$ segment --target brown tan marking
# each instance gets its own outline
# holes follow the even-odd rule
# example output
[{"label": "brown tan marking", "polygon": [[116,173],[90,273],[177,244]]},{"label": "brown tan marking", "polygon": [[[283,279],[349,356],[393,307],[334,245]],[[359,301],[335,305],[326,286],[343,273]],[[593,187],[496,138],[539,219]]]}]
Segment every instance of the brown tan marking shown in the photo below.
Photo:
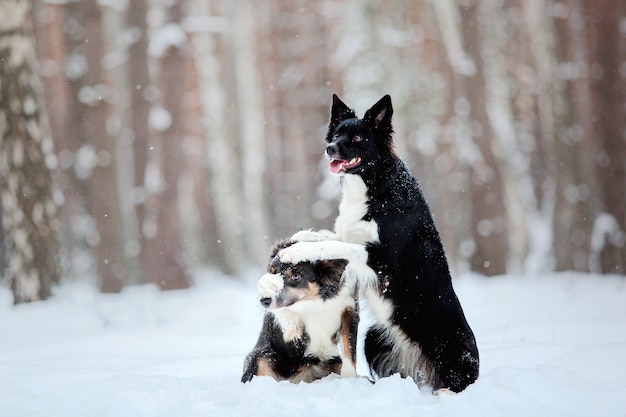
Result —
[{"label": "brown tan marking", "polygon": [[257,363],[257,371],[254,375],[261,376],[270,376],[278,380],[281,379],[274,371],[272,366],[268,359],[264,358],[260,358]]},{"label": "brown tan marking", "polygon": [[284,300],[281,306],[288,306],[300,301],[313,300],[317,300],[319,297],[319,285],[315,283],[309,283],[306,288],[302,288],[284,287],[282,291],[282,296]]},{"label": "brown tan marking", "polygon": [[353,308],[347,308],[342,312],[341,319],[341,325],[338,333],[339,337],[339,343],[341,351],[342,360],[347,361],[350,366],[356,370],[356,346],[354,346],[356,343],[353,333],[355,329],[355,312]]}]

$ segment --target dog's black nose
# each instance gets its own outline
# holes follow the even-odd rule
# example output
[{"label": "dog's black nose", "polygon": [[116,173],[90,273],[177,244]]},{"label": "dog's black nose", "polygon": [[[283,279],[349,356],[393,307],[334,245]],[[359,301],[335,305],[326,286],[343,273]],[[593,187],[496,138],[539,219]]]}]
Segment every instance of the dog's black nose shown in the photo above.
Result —
[{"label": "dog's black nose", "polygon": [[268,308],[270,305],[272,300],[270,300],[272,299],[268,297],[266,298],[261,298],[260,301],[261,305],[265,308]]},{"label": "dog's black nose", "polygon": [[329,143],[331,144],[327,145],[326,150],[327,155],[330,157],[337,155],[339,151],[337,144],[333,143]]}]

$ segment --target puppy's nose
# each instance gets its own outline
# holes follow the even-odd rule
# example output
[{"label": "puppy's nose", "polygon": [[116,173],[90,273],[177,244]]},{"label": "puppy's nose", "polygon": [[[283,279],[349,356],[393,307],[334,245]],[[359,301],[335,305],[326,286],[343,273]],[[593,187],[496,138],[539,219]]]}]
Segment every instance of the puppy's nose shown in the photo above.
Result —
[{"label": "puppy's nose", "polygon": [[339,151],[336,143],[329,143],[331,144],[327,145],[326,150],[327,155],[330,157],[337,155]]},{"label": "puppy's nose", "polygon": [[268,297],[264,298],[261,298],[260,301],[261,305],[265,308],[268,308],[270,306],[272,299]]}]

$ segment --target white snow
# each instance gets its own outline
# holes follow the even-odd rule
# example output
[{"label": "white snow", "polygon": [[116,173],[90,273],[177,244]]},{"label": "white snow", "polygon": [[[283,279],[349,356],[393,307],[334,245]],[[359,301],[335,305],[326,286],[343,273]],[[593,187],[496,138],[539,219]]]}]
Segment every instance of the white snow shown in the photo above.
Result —
[{"label": "white snow", "polygon": [[182,47],[187,40],[187,36],[181,26],[175,23],[171,23],[162,24],[162,26],[154,30],[150,38],[148,49],[148,55],[155,58],[162,58],[170,47]]},{"label": "white snow", "polygon": [[478,339],[481,357],[481,375],[477,382],[459,395],[435,397],[427,389],[418,390],[412,381],[393,376],[371,384],[366,379],[329,377],[311,384],[278,383],[268,378],[256,378],[249,384],[239,383],[243,360],[256,341],[262,318],[255,282],[260,274],[252,274],[243,280],[230,280],[213,273],[198,273],[195,287],[189,290],[162,293],[150,286],[129,287],[118,295],[102,295],[86,284],[67,284],[57,289],[54,297],[47,301],[12,307],[9,289],[0,287],[0,415],[9,417],[136,416],[261,416],[265,417],[386,415],[403,416],[626,416],[626,280],[622,277],[566,273],[541,276],[508,276],[489,279],[467,275],[455,278],[455,288]]},{"label": "white snow", "polygon": [[155,106],[151,108],[148,119],[149,125],[155,132],[162,132],[167,131],[170,127],[172,123],[172,117],[170,112],[164,108],[160,106]]}]

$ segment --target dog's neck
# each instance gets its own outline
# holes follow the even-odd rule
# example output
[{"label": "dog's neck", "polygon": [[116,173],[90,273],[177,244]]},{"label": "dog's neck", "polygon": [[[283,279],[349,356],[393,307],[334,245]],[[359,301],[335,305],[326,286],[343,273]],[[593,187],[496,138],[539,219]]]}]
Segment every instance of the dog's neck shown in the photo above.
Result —
[{"label": "dog's neck", "polygon": [[339,215],[335,222],[335,230],[338,240],[346,242],[359,244],[374,243],[379,241],[378,230],[378,225],[372,220],[367,221],[363,220],[368,212],[368,189],[365,183],[359,175],[347,174],[342,177],[342,192],[343,196],[339,208]]}]

